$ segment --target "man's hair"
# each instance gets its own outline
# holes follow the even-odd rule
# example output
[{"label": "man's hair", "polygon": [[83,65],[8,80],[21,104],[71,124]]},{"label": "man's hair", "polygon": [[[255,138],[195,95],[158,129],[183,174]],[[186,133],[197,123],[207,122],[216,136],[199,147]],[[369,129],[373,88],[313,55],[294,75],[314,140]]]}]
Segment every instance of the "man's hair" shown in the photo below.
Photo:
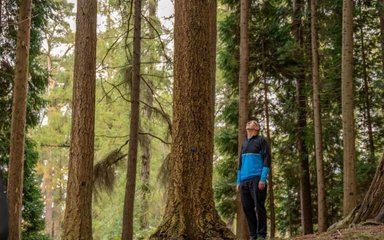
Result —
[{"label": "man's hair", "polygon": [[249,120],[247,123],[247,124],[251,123],[255,124],[258,128],[259,129],[254,129],[260,131],[261,127],[257,120],[251,119],[253,120]]}]

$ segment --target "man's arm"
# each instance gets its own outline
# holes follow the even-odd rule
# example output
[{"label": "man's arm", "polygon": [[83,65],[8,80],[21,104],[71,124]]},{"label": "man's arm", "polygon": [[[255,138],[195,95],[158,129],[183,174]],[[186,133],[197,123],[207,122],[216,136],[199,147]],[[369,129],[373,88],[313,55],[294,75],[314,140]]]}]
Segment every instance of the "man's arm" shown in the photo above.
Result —
[{"label": "man's arm", "polygon": [[240,175],[242,164],[242,158],[243,146],[244,142],[241,147],[241,150],[239,154],[238,164],[237,175],[237,182],[236,180],[237,186],[237,191],[239,191],[240,179]]},{"label": "man's arm", "polygon": [[237,185],[241,184],[240,183],[240,174],[242,163],[242,161],[241,152],[239,158],[238,162],[237,177]]},{"label": "man's arm", "polygon": [[261,142],[261,151],[260,151],[263,161],[263,167],[261,176],[260,181],[265,183],[269,173],[271,164],[271,158],[270,149],[267,141],[264,137],[263,140]]}]

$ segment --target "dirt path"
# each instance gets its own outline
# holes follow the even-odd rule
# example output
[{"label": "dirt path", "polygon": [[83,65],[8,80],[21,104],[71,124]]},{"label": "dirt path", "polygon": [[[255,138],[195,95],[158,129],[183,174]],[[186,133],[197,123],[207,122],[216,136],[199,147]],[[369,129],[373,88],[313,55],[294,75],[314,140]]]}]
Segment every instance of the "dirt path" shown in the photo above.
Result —
[{"label": "dirt path", "polygon": [[328,240],[332,239],[349,240],[384,240],[384,225],[381,225],[377,226],[358,226],[351,228],[345,229],[341,229],[336,231],[323,233],[322,235],[316,234],[308,235],[294,238],[294,240],[310,240],[314,239],[319,240]]}]

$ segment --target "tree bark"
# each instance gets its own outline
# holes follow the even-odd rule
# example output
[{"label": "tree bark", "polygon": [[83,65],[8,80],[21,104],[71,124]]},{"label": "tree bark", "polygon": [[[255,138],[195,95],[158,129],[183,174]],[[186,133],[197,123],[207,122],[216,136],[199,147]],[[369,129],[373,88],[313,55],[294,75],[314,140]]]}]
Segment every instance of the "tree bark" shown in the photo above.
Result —
[{"label": "tree bark", "polygon": [[7,194],[9,207],[9,240],[17,240],[21,239],[22,198],[23,188],[24,164],[25,129],[26,121],[27,96],[28,90],[29,60],[29,53],[30,39],[32,0],[23,0],[20,2],[19,15],[18,21],[19,19],[17,38],[17,44],[16,61],[13,94],[12,116],[11,125],[10,156],[9,162]]},{"label": "tree bark", "polygon": [[[149,204],[148,195],[150,192],[150,175],[151,153],[151,138],[147,135],[143,135],[139,137],[140,146],[142,150],[141,165],[141,202],[140,225],[141,229],[146,229],[149,227],[148,214]],[[150,85],[146,87],[144,92],[145,96],[146,105],[144,107],[144,119],[150,122],[152,117],[153,95],[153,83],[151,79],[147,79],[147,84]],[[148,23],[148,37],[151,44],[155,44],[154,40],[156,36],[155,35],[154,25],[152,20],[156,19],[157,1],[148,1],[148,18],[152,23],[150,26]],[[153,63],[148,66],[148,74],[154,74],[155,68]],[[153,50],[149,53],[150,57],[149,62],[154,62],[156,61]],[[146,131],[151,131],[150,125]]]},{"label": "tree bark", "polygon": [[341,78],[342,84],[342,112],[343,134],[343,148],[344,146],[343,163],[344,168],[343,171],[344,175],[343,176],[343,215],[345,216],[356,206],[357,200],[356,173],[355,141],[354,124],[354,108],[353,69],[353,0],[343,0],[343,11],[342,34],[342,74]]},{"label": "tree bark", "polygon": [[[306,94],[305,90],[306,86],[306,80],[304,71],[304,67],[298,69],[296,76],[296,96],[297,118],[297,122],[296,141],[298,154],[300,165],[300,188],[301,210],[301,221],[304,234],[308,234],[313,233],[312,212],[312,206],[310,193],[311,193],[309,170],[308,152],[305,140],[305,130],[307,126],[307,122],[306,117],[307,113],[306,98]],[[294,8],[293,19],[293,31],[296,48],[295,53],[297,61],[304,66],[303,38],[302,33],[302,22],[301,18],[304,5],[303,0],[295,0],[293,3]]]},{"label": "tree bark", "polygon": [[133,240],[133,218],[136,181],[137,158],[138,138],[139,122],[140,114],[139,110],[140,104],[140,78],[141,34],[141,14],[142,0],[134,0],[134,28],[133,51],[133,63],[131,100],[130,129],[130,137],[128,153],[127,182],[126,182],[124,206],[122,238],[124,240]]},{"label": "tree bark", "polygon": [[[274,197],[274,193],[273,174],[272,159],[271,160],[271,165],[270,172],[268,177],[269,191],[269,196],[270,218],[270,238],[273,239],[275,238],[276,221],[275,210]],[[267,138],[269,143],[270,149],[270,151],[272,152],[272,140],[271,142],[270,132],[270,128],[269,107],[269,102],[268,95],[269,91],[266,72],[265,64],[265,60],[264,41],[262,44],[263,57],[263,61],[262,65],[264,76],[264,94],[265,110],[266,126]],[[271,153],[271,158],[273,154]]]},{"label": "tree bark", "polygon": [[[269,190],[269,198],[270,218],[270,224],[271,222],[270,231],[270,238],[273,239],[275,238],[276,220],[275,212],[274,195],[274,191],[273,187],[274,187],[273,181],[273,177],[272,158],[271,161],[271,166],[268,178]],[[265,89],[264,93],[265,95],[265,109],[266,125],[267,137],[269,144],[271,153],[272,151],[272,144],[270,134],[270,127],[269,112],[268,85],[266,77],[264,77],[264,81]]]},{"label": "tree bark", "polygon": [[[240,0],[240,56],[239,79],[239,103],[238,142],[238,152],[239,160],[241,153],[241,147],[245,137],[245,129],[246,123],[248,119],[248,86],[249,64],[249,42],[248,31],[249,9],[249,0]],[[236,196],[237,213],[236,230],[236,234],[239,239],[248,239],[249,237],[248,229],[245,217],[240,199],[240,193],[237,193]],[[237,170],[238,164],[237,162],[236,167]]]},{"label": "tree bark", "polygon": [[212,179],[213,163],[214,108],[215,86],[216,24],[216,12],[217,4],[216,0],[207,0],[201,1],[185,0],[183,1],[175,1],[175,18],[174,41],[175,45],[174,62],[173,113],[171,156],[169,166],[170,172],[170,181],[168,190],[166,207],[162,222],[150,239],[192,239],[196,240],[211,239],[234,239],[233,234],[228,230],[216,211],[213,199]]},{"label": "tree bark", "polygon": [[315,135],[315,147],[316,165],[317,187],[318,211],[318,232],[325,232],[327,228],[326,217],[327,215],[325,187],[324,170],[323,162],[322,135],[321,107],[320,100],[320,82],[319,67],[318,44],[317,19],[317,0],[311,0],[311,43],[312,49],[311,53],[312,57],[312,72],[313,94],[314,127]]},{"label": "tree bark", "polygon": [[364,97],[365,107],[364,112],[365,110],[366,125],[368,129],[368,147],[370,156],[369,160],[373,163],[375,163],[375,151],[373,133],[372,125],[371,112],[371,104],[369,94],[369,77],[367,72],[366,55],[365,46],[364,35],[363,26],[362,28],[361,26],[360,31],[361,50],[362,58],[363,79],[364,81]]},{"label": "tree bark", "polygon": [[[45,229],[44,231],[47,236],[53,237],[54,230],[53,229],[53,200],[52,172],[51,165],[48,163],[52,161],[52,153],[50,148],[48,148],[48,159],[44,161],[44,165],[43,180],[43,187],[42,191],[45,197]],[[48,89],[47,93],[49,96],[54,87],[54,81],[52,78],[52,62],[51,49],[51,45],[50,38],[46,32],[47,48],[47,61],[48,83]],[[52,106],[48,106],[48,112],[47,116],[49,117],[52,110]]]},{"label": "tree bark", "polygon": [[384,197],[383,199],[384,193],[384,153],[382,159],[376,171],[375,175],[362,203],[358,211],[353,220],[353,223],[357,224],[358,223],[373,219],[379,222],[384,223]]},{"label": "tree bark", "polygon": [[97,0],[78,0],[77,5],[75,47],[74,74],[72,105],[72,119],[71,136],[70,155],[68,173],[67,194],[63,234],[63,239],[70,240],[77,240],[81,239],[88,240],[92,239],[92,193],[94,148],[95,99],[96,73],[96,32]]},{"label": "tree bark", "polygon": [[[43,193],[45,197],[45,228],[44,233],[48,236],[53,237],[53,205],[52,207],[53,199],[52,179],[52,175],[50,166],[47,161],[51,161],[51,158],[45,160],[44,159],[44,163],[43,184]],[[49,151],[49,156],[51,157],[51,150],[47,150]]]},{"label": "tree bark", "polygon": [[381,53],[382,67],[384,70],[384,0],[378,0],[377,5],[379,18],[380,24],[380,37],[381,49]]}]

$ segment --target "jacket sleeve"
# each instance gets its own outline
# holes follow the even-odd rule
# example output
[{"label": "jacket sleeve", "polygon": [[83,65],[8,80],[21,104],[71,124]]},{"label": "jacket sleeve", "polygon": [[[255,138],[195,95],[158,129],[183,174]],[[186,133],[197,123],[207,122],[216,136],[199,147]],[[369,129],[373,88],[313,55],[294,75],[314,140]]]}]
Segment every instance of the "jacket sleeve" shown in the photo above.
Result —
[{"label": "jacket sleeve", "polygon": [[261,176],[260,181],[265,182],[268,176],[269,170],[270,172],[271,160],[271,155],[269,145],[266,139],[264,137],[263,140],[261,142],[261,148],[260,152],[263,160],[263,167]]},{"label": "jacket sleeve", "polygon": [[242,159],[241,154],[240,154],[238,162],[237,176],[237,180],[236,182],[238,186],[240,183],[240,177],[241,171]]},{"label": "jacket sleeve", "polygon": [[242,166],[242,155],[243,149],[243,145],[242,143],[241,150],[239,156],[238,162],[237,175],[237,180],[236,182],[238,186],[240,183],[241,168]]}]

